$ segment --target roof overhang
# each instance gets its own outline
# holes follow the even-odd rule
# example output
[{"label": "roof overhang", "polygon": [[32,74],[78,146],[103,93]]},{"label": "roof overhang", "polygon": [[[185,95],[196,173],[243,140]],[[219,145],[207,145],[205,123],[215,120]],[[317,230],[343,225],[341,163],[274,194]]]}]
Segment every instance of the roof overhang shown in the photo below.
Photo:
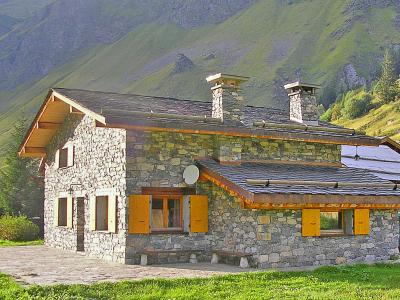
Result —
[{"label": "roof overhang", "polygon": [[400,154],[400,143],[397,142],[389,137],[385,137],[381,139],[381,145],[385,145],[392,149],[393,150]]},{"label": "roof overhang", "polygon": [[239,198],[242,202],[242,207],[249,209],[292,209],[315,208],[328,210],[333,209],[351,209],[358,208],[381,209],[400,209],[400,196],[386,196],[344,195],[304,194],[278,194],[280,193],[271,194],[253,193],[246,190],[223,176],[204,166],[205,165],[198,164],[200,171],[200,179],[204,181],[209,181],[225,190],[229,193]]},{"label": "roof overhang", "polygon": [[35,118],[23,140],[19,148],[18,154],[22,157],[42,158],[46,156],[46,147],[62,124],[67,116],[71,114],[76,114],[81,115],[86,114],[91,116],[99,123],[105,124],[105,118],[102,116],[86,108],[61,94],[51,89],[48,93],[44,102],[40,108]]}]

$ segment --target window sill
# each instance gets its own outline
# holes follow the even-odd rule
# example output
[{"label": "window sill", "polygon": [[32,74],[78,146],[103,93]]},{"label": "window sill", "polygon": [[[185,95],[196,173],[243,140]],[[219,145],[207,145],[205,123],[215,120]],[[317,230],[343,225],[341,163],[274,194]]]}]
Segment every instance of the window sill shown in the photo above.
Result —
[{"label": "window sill", "polygon": [[152,230],[150,233],[150,234],[155,235],[159,235],[172,234],[176,235],[181,234],[188,234],[188,232],[184,232],[181,228],[180,230]]},{"label": "window sill", "polygon": [[58,170],[65,170],[73,167],[73,165],[72,166],[60,167],[56,169]]},{"label": "window sill", "polygon": [[320,235],[320,237],[335,237],[348,236],[352,236],[349,234],[345,234],[344,232],[340,231],[325,231],[325,232],[321,230]]}]

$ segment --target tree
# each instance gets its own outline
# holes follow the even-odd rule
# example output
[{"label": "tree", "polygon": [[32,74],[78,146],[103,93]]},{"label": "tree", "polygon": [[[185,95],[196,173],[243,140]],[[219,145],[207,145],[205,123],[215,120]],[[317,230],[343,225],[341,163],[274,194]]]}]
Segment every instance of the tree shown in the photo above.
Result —
[{"label": "tree", "polygon": [[389,50],[386,50],[382,64],[382,73],[380,78],[375,89],[376,93],[381,101],[387,103],[394,100],[396,96],[396,82],[397,78],[395,70],[395,64],[393,56]]},{"label": "tree", "polygon": [[12,138],[6,150],[4,162],[3,166],[0,170],[0,212],[16,215],[23,214],[29,217],[38,216],[42,216],[43,212],[43,186],[42,181],[38,176],[37,167],[38,169],[38,161],[30,158],[20,158],[17,153],[19,145],[23,139],[26,129],[26,119],[21,119],[16,122],[12,131]]}]

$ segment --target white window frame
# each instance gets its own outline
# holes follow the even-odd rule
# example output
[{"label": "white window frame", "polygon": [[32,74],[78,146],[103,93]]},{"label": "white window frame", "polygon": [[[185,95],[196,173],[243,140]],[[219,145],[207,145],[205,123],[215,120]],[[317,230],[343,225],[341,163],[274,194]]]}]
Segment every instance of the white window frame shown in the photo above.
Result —
[{"label": "white window frame", "polygon": [[[90,227],[91,231],[98,232],[117,233],[118,223],[117,213],[118,199],[119,195],[117,195],[116,188],[104,188],[96,190],[94,194],[90,198],[90,213],[89,217]],[[97,220],[96,209],[97,197],[104,197],[104,196],[108,197],[108,214],[107,219],[108,223],[107,230],[97,230]]]},{"label": "white window frame", "polygon": [[[67,142],[64,146],[56,151],[55,156],[55,163],[56,169],[63,169],[68,168],[74,166],[75,154],[75,150],[74,146],[72,142]],[[67,166],[63,167],[60,167],[60,150],[65,150],[63,149],[67,149]]]}]

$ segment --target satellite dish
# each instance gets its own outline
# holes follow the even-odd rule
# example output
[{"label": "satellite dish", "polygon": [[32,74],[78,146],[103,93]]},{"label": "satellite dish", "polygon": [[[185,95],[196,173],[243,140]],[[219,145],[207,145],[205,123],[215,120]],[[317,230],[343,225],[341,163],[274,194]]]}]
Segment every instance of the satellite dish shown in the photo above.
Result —
[{"label": "satellite dish", "polygon": [[191,165],[187,167],[186,167],[183,173],[183,178],[186,184],[191,185],[195,184],[197,181],[199,177],[199,170],[196,165]]}]

